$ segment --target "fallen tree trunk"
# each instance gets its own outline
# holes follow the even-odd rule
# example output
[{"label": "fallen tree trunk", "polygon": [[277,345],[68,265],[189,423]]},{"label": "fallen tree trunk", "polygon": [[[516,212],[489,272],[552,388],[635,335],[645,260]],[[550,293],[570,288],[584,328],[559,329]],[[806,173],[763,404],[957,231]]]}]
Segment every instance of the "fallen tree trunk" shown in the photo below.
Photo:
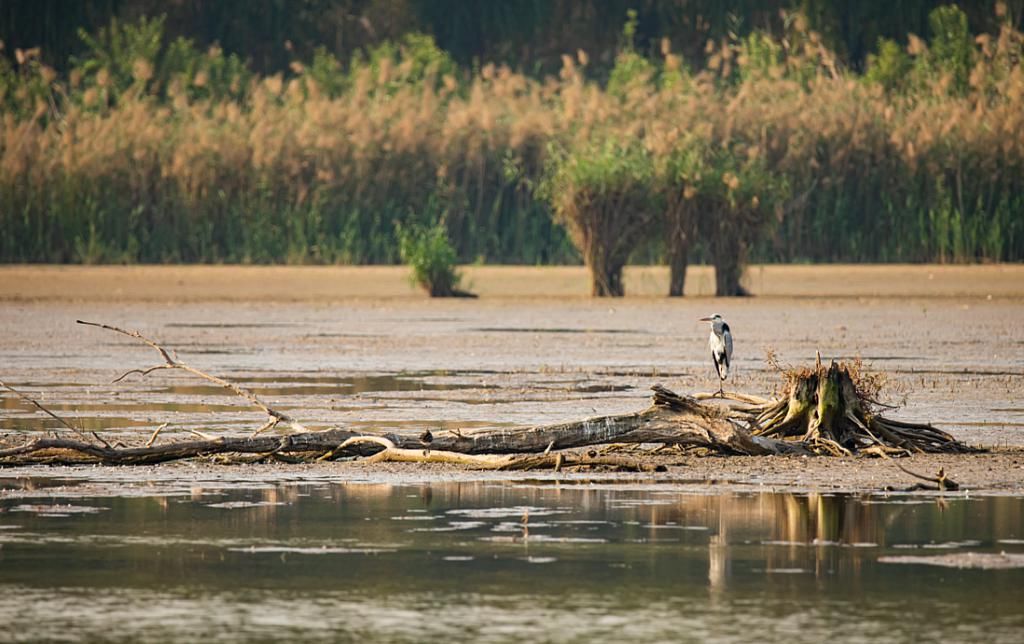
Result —
[{"label": "fallen tree trunk", "polygon": [[778,452],[778,442],[754,438],[727,417],[727,410],[676,394],[656,385],[653,405],[641,412],[595,417],[579,421],[513,429],[483,429],[470,432],[450,431],[430,435],[429,441],[420,436],[390,432],[354,432],[342,429],[287,434],[283,436],[221,437],[136,447],[120,447],[62,438],[39,438],[18,446],[0,451],[0,464],[8,465],[41,462],[66,464],[91,463],[142,465],[226,453],[274,455],[279,454],[314,454],[317,459],[327,455],[332,458],[373,454],[381,450],[381,442],[349,442],[362,437],[387,441],[393,448],[418,452],[444,452],[471,455],[533,454],[565,449],[617,443],[649,443],[701,447],[732,454],[766,454]]}]

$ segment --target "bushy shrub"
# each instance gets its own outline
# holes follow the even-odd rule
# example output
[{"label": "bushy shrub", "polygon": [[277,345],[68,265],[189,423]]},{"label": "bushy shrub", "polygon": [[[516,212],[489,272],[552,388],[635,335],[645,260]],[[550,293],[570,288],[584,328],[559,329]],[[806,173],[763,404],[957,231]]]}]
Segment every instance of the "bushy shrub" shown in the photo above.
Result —
[{"label": "bushy shrub", "polygon": [[578,143],[567,150],[552,153],[549,159],[544,191],[558,220],[566,226],[573,241],[591,272],[593,296],[624,296],[623,269],[638,242],[646,235],[661,214],[660,195],[651,191],[654,175],[653,161],[647,150],[637,141],[622,141],[610,132]]},{"label": "bushy shrub", "polygon": [[784,177],[770,170],[763,155],[756,147],[738,141],[709,145],[703,141],[690,139],[682,142],[669,159],[669,169],[680,197],[677,208],[688,215],[687,230],[703,241],[708,249],[716,271],[716,294],[722,296],[743,295],[747,293],[740,283],[750,245],[759,237],[768,234],[767,226],[772,220],[771,215],[782,207],[789,195],[789,189]]},{"label": "bushy shrub", "polygon": [[401,259],[412,268],[412,281],[423,288],[433,297],[474,297],[470,293],[459,288],[462,277],[456,267],[457,255],[449,240],[446,228],[441,222],[430,226],[414,225],[400,228],[399,233]]},{"label": "bushy shrub", "polygon": [[182,95],[193,101],[208,99],[221,101],[243,99],[253,76],[242,60],[235,55],[225,56],[222,50],[214,46],[204,53],[198,50],[189,39],[178,38],[167,44],[164,37],[164,18],[142,19],[137,24],[123,23],[115,19],[95,35],[83,31],[79,34],[87,49],[82,56],[73,59],[74,67],[71,73],[75,94],[87,108],[108,108],[117,104],[125,93],[131,92],[135,98],[150,96],[165,98]]},{"label": "bushy shrub", "polygon": [[930,36],[927,64],[931,72],[942,82],[948,82],[950,94],[963,95],[968,91],[969,76],[972,68],[975,48],[974,40],[969,30],[967,15],[957,6],[952,4],[935,8],[928,17]]},{"label": "bushy shrub", "polygon": [[606,87],[609,94],[622,98],[627,97],[631,89],[638,85],[645,85],[655,77],[656,69],[653,63],[636,51],[634,42],[637,24],[637,12],[631,9],[627,13],[627,19],[621,35],[619,48]]}]

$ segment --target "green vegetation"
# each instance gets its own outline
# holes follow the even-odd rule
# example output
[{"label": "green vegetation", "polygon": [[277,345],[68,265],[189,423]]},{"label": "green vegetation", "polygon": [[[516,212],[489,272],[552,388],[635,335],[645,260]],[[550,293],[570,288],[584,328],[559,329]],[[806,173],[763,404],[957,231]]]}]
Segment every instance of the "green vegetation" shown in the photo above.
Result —
[{"label": "green vegetation", "polygon": [[440,223],[430,227],[415,227],[398,230],[401,259],[412,268],[412,279],[415,284],[421,286],[433,297],[473,297],[470,293],[460,289],[461,276],[456,267],[457,255],[448,238],[446,228]]},{"label": "green vegetation", "polygon": [[660,214],[655,195],[651,191],[653,165],[648,152],[637,142],[623,144],[611,139],[580,142],[567,153],[552,156],[549,164],[551,175],[545,190],[558,220],[566,226],[574,243],[581,253],[592,274],[592,294],[599,296],[624,296],[622,277],[623,269],[634,249],[643,237],[650,234],[650,228]]},{"label": "green vegetation", "polygon": [[1024,253],[1024,39],[1000,4],[994,32],[974,36],[967,15],[952,5],[932,10],[924,38],[880,40],[861,76],[812,28],[815,19],[791,13],[776,35],[753,30],[708,40],[699,60],[673,51],[667,39],[650,48],[639,37],[644,15],[630,14],[607,69],[581,51],[565,57],[556,76],[533,77],[502,65],[477,63],[471,73],[425,34],[408,33],[370,46],[344,61],[321,47],[283,73],[256,73],[252,64],[218,47],[204,48],[185,38],[169,39],[165,20],[115,21],[83,40],[64,71],[47,64],[39,50],[18,50],[0,61],[0,261],[95,262],[411,263],[423,267],[426,285],[458,279],[431,268],[462,262],[562,263],[584,261],[594,270],[594,293],[621,295],[621,268],[629,261],[667,261],[673,268],[673,292],[680,293],[688,261],[710,261],[718,267],[718,293],[738,295],[743,261],[1020,261]]}]

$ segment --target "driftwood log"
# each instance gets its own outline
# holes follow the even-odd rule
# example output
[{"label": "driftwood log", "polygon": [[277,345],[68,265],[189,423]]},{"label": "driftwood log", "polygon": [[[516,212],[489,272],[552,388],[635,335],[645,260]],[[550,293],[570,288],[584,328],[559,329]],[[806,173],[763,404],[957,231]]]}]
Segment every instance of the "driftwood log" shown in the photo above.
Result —
[{"label": "driftwood log", "polygon": [[[273,408],[244,388],[185,364],[173,353],[137,332],[103,324],[78,322],[123,334],[147,344],[158,352],[163,362],[153,367],[128,371],[114,382],[136,373],[142,377],[161,369],[179,369],[223,386],[265,413],[269,419],[249,437],[212,437],[197,432],[198,439],[155,444],[160,428],[140,446],[111,445],[94,432],[91,437],[5,383],[0,384],[60,421],[75,437],[43,436],[0,449],[0,466],[32,463],[145,465],[203,456],[247,454],[250,459],[321,460],[367,456],[373,462],[445,462],[477,468],[506,470],[597,466],[643,471],[654,467],[638,459],[603,455],[592,449],[583,454],[564,453],[560,450],[616,444],[653,444],[703,448],[718,453],[748,455],[792,453],[846,455],[862,453],[881,456],[902,455],[917,451],[970,452],[969,448],[935,427],[888,420],[876,413],[868,395],[859,390],[850,369],[838,364],[789,373],[785,397],[770,400],[742,394],[683,396],[655,384],[652,405],[639,412],[590,418],[579,421],[511,429],[452,430],[418,435],[339,429],[309,431],[297,420]],[[268,435],[263,432],[282,424],[292,430],[282,435]]]}]

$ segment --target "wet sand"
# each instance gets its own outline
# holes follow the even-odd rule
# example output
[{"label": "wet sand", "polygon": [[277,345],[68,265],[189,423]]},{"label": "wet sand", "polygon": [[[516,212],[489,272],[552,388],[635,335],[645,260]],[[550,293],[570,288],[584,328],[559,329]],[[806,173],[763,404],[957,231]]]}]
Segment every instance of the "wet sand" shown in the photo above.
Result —
[{"label": "wet sand", "polygon": [[[640,267],[627,272],[627,299],[598,300],[587,297],[587,274],[579,267],[466,267],[467,279],[482,298],[472,301],[431,301],[408,284],[406,269],[393,267],[92,267],[0,266],[0,377],[87,428],[141,444],[160,423],[168,422],[164,440],[185,438],[189,429],[228,434],[248,433],[264,420],[236,399],[183,374],[160,373],[110,384],[124,370],[158,363],[154,351],[111,333],[75,325],[74,319],[90,319],[137,329],[178,350],[182,360],[239,382],[313,427],[390,427],[412,432],[531,425],[642,409],[654,383],[687,393],[715,387],[706,356],[706,327],[695,319],[716,311],[727,317],[736,335],[736,372],[728,388],[767,395],[779,385],[778,375],[763,362],[770,348],[784,364],[809,363],[818,349],[824,358],[860,359],[890,375],[889,400],[905,404],[895,416],[934,423],[972,445],[999,448],[984,455],[912,457],[904,466],[928,475],[940,467],[969,490],[1021,493],[1024,481],[1024,266],[769,266],[752,268],[748,283],[759,298],[728,299],[707,298],[712,276],[704,266],[691,269],[688,298],[666,299],[667,275],[663,269]],[[715,489],[721,485],[860,491],[907,487],[915,482],[886,461],[860,459],[727,458],[661,455],[670,472],[628,478]],[[2,475],[84,476],[93,480],[166,480],[172,485],[210,477],[248,480],[327,476],[336,480],[516,477],[425,466],[370,467],[357,463],[298,466],[265,465],[245,467],[191,463],[150,468],[8,468]],[[55,425],[7,393],[0,395],[0,439],[11,444]],[[594,474],[516,474],[572,482],[589,481]]]},{"label": "wet sand", "polygon": [[[650,462],[665,464],[668,471],[652,473],[604,472],[486,472],[439,464],[365,464],[357,462],[290,464],[221,465],[198,461],[144,467],[64,466],[36,466],[0,469],[0,479],[6,479],[1,494],[7,498],[84,498],[118,496],[145,497],[186,493],[198,487],[208,491],[244,489],[285,482],[316,482],[406,485],[467,481],[481,481],[560,486],[648,486],[691,494],[719,494],[733,492],[815,492],[934,495],[939,492],[914,487],[918,484],[934,487],[900,470],[892,459],[858,458],[769,457],[668,455],[644,450],[631,453]],[[906,470],[932,477],[942,468],[961,488],[940,493],[948,497],[979,495],[1024,495],[1024,447],[996,448],[986,453],[959,455],[918,455],[898,461]],[[60,480],[60,484],[36,485],[42,479]],[[11,484],[18,477],[24,484]]]}]

